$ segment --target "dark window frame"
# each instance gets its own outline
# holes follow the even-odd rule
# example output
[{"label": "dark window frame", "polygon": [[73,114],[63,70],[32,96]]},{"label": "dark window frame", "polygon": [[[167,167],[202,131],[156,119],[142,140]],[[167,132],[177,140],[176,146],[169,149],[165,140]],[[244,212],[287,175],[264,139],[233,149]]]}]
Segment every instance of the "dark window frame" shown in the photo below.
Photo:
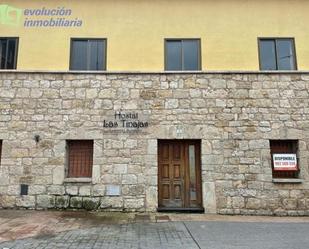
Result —
[{"label": "dark window frame", "polygon": [[[286,71],[278,69],[278,58],[277,45],[277,41],[280,40],[288,40],[292,42],[292,48],[294,59],[294,69],[290,69],[289,71],[297,71],[298,69],[297,60],[296,47],[295,38],[293,37],[258,37],[258,49],[259,65],[259,69],[262,71]],[[266,41],[264,40],[273,41],[274,41],[275,45],[275,55],[276,65],[276,69],[272,70],[264,70],[262,69],[261,50],[261,41]]]},{"label": "dark window frame", "polygon": [[[19,52],[19,37],[0,37],[0,40],[15,40],[16,42],[15,52],[14,57],[14,61],[13,65],[14,63],[13,69],[8,69],[6,68],[7,66],[5,68],[1,68],[1,57],[0,60],[0,70],[16,70],[17,68],[18,50]],[[8,45],[7,48],[8,50]],[[7,62],[6,63],[7,65]]]},{"label": "dark window frame", "polygon": [[[69,70],[72,71],[79,71],[79,70],[72,69],[73,55],[73,42],[76,41],[88,41],[86,42],[93,41],[103,41],[104,43],[103,47],[103,51],[104,53],[102,58],[103,60],[103,67],[101,70],[97,70],[85,69],[80,71],[105,71],[107,70],[107,38],[71,38],[70,41],[70,53],[69,66]],[[88,54],[87,56],[89,56]]]},{"label": "dark window frame", "polygon": [[[70,139],[72,140],[66,140],[66,158],[65,177],[68,178],[92,178],[93,170],[94,147],[94,140],[82,140],[78,139],[74,140]],[[90,168],[87,168],[88,172],[86,171],[89,174],[82,175],[82,173],[80,174],[73,174],[73,169],[70,167],[74,167],[71,165],[75,165],[70,161],[70,159],[72,155],[71,153],[77,153],[75,152],[77,151],[73,152],[72,146],[73,143],[77,143],[73,145],[73,146],[77,146],[78,143],[82,144],[83,143],[87,142],[91,145],[90,152],[90,162],[88,166]],[[83,169],[84,171],[86,170],[84,169]]]},{"label": "dark window frame", "polygon": [[168,41],[180,41],[181,43],[184,41],[197,41],[198,43],[198,69],[196,70],[185,70],[184,67],[183,48],[183,45],[182,47],[181,54],[182,52],[181,58],[182,56],[182,60],[181,64],[182,68],[181,70],[175,70],[178,71],[201,71],[202,69],[202,51],[201,42],[201,38],[165,38],[164,41],[164,70],[167,71],[175,71],[173,70],[168,70],[167,67],[167,45]]},{"label": "dark window frame", "polygon": [[[299,140],[288,140],[284,139],[284,140],[277,139],[273,139],[269,141],[270,147],[271,161],[272,173],[272,177],[275,179],[299,179],[300,175],[299,154]],[[287,153],[287,154],[291,153],[296,154],[297,162],[297,167],[298,167],[297,171],[275,171],[274,169],[273,154],[277,154],[275,153],[283,154]],[[281,151],[281,149],[278,150],[277,148],[280,147],[279,143],[285,143],[287,147],[290,147],[288,151]],[[277,145],[273,145],[276,144],[277,142]],[[276,149],[273,148],[276,147]]]},{"label": "dark window frame", "polygon": [[2,151],[3,144],[3,140],[0,139],[0,167],[1,165]]}]

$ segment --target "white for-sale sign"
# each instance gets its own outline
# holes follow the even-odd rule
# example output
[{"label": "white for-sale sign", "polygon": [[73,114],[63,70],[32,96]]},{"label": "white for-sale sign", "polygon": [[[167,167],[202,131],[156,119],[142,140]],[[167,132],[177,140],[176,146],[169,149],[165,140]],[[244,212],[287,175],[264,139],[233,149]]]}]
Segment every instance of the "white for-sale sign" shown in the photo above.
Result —
[{"label": "white for-sale sign", "polygon": [[274,170],[279,171],[296,171],[297,169],[297,158],[296,154],[273,154],[273,156]]}]

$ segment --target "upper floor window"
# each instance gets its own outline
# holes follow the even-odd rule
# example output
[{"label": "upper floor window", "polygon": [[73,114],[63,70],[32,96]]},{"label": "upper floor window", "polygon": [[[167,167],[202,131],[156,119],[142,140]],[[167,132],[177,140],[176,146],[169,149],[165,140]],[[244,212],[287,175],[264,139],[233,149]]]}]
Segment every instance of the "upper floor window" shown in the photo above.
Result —
[{"label": "upper floor window", "polygon": [[1,162],[2,150],[2,140],[0,140],[0,164],[1,166]]},{"label": "upper floor window", "polygon": [[1,57],[0,65],[0,69],[16,69],[17,53],[18,42],[18,38],[0,38],[0,59]]},{"label": "upper floor window", "polygon": [[262,70],[297,70],[296,63],[296,59],[295,50],[294,39],[290,38],[273,38],[275,39],[267,38],[260,38],[259,41],[259,46],[260,68]]},{"label": "upper floor window", "polygon": [[71,39],[71,53],[70,70],[106,70],[106,39]]},{"label": "upper floor window", "polygon": [[165,39],[165,70],[170,71],[190,71],[201,70],[200,39]]}]

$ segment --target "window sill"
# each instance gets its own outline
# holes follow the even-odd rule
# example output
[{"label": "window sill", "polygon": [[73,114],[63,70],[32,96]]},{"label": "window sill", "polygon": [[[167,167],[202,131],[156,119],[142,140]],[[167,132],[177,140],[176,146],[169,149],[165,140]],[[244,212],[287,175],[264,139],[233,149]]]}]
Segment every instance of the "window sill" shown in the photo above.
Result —
[{"label": "window sill", "polygon": [[293,184],[298,184],[303,183],[303,179],[291,178],[275,178],[271,181],[274,183],[292,184],[295,183]]},{"label": "window sill", "polygon": [[65,178],[64,181],[64,183],[90,183],[92,182],[92,178]]}]

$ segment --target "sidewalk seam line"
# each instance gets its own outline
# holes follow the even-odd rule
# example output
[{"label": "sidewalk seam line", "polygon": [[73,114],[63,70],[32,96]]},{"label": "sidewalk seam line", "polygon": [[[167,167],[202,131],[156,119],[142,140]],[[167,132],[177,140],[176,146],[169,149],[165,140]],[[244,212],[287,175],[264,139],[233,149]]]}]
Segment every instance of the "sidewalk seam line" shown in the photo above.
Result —
[{"label": "sidewalk seam line", "polygon": [[185,223],[186,222],[182,222],[186,229],[189,234],[199,249],[201,249],[200,245],[198,243],[190,231]]}]

